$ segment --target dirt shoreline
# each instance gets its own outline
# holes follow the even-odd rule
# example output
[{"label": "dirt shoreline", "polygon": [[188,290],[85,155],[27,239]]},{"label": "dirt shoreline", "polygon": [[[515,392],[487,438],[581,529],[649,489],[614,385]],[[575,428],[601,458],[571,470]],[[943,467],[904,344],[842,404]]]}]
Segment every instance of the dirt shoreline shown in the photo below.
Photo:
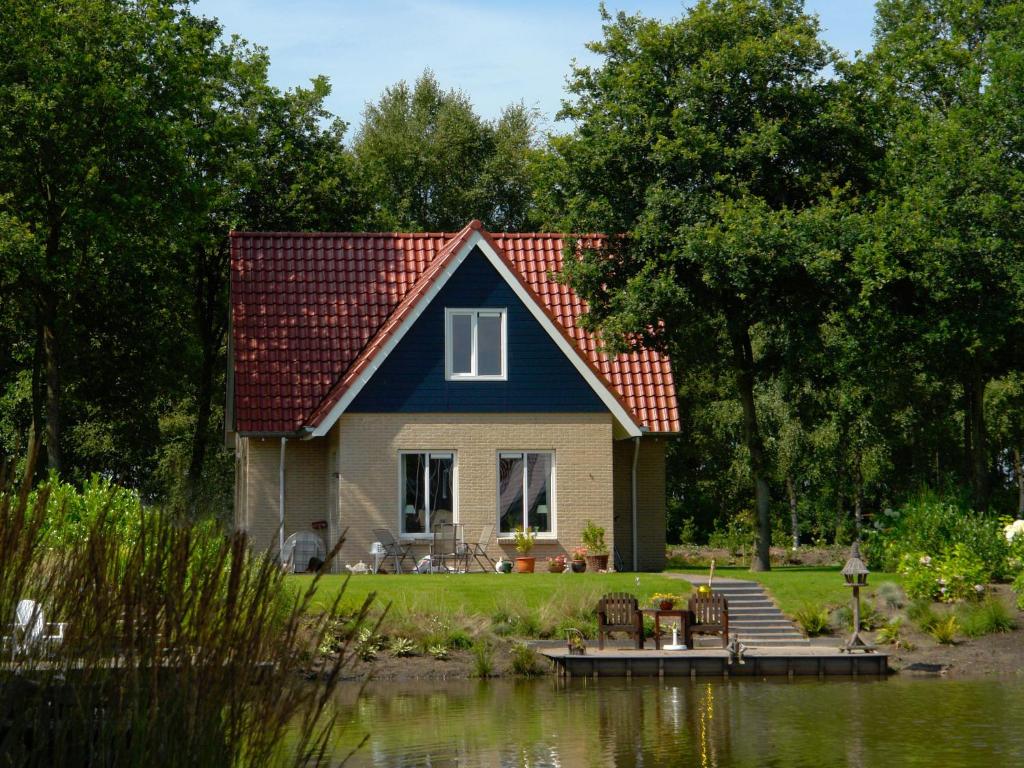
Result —
[{"label": "dirt shoreline", "polygon": [[[912,631],[904,634],[914,648],[882,646],[878,650],[888,653],[891,671],[901,676],[935,676],[953,679],[982,678],[1024,678],[1024,613],[1018,616],[1018,630],[962,640],[953,645],[939,645],[928,636]],[[359,661],[345,672],[344,680],[361,681],[371,677],[376,680],[402,681],[407,680],[462,680],[476,678],[473,652],[460,650],[451,652],[447,660],[438,660],[426,655],[398,658],[384,655],[371,662]],[[494,649],[494,678],[517,677],[512,668],[511,647]],[[537,657],[537,676],[554,675],[554,668],[542,657]],[[834,636],[817,640],[816,644],[840,646],[842,638]]]}]

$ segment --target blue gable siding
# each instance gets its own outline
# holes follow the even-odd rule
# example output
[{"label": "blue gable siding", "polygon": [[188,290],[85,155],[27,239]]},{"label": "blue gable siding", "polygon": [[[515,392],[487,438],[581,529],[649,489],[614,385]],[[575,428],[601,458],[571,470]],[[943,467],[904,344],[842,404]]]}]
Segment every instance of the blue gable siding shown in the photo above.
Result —
[{"label": "blue gable siding", "polygon": [[[588,384],[482,253],[474,248],[347,409],[353,412],[602,412],[607,408]],[[507,381],[445,381],[445,307],[476,308],[507,308]]]}]

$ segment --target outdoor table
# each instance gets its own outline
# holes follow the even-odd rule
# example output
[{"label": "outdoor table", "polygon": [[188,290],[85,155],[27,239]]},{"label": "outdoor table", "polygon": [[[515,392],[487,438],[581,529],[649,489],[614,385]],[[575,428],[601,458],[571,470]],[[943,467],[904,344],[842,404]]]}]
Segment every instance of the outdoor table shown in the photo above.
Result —
[{"label": "outdoor table", "polygon": [[679,632],[680,643],[685,643],[689,622],[689,610],[684,608],[676,609],[663,610],[659,608],[652,608],[648,609],[641,609],[641,614],[652,616],[655,622],[654,633],[655,649],[661,650],[661,618],[678,618],[680,627]]}]

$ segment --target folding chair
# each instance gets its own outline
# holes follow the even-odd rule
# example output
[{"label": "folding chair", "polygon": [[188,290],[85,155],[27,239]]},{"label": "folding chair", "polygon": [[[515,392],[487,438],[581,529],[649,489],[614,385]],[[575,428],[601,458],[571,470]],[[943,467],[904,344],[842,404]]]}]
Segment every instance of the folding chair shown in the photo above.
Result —
[{"label": "folding chair", "polygon": [[493,571],[495,567],[495,563],[489,555],[487,551],[487,547],[490,543],[493,535],[494,525],[490,524],[482,529],[481,534],[477,542],[464,544],[464,556],[466,564],[466,570],[469,571],[469,558],[472,556],[484,571]]},{"label": "folding chair", "polygon": [[371,529],[376,540],[381,544],[384,549],[384,558],[380,561],[383,562],[389,557],[393,558],[395,567],[395,573],[402,573],[401,564],[409,554],[411,545],[404,544],[397,540],[388,529]]}]

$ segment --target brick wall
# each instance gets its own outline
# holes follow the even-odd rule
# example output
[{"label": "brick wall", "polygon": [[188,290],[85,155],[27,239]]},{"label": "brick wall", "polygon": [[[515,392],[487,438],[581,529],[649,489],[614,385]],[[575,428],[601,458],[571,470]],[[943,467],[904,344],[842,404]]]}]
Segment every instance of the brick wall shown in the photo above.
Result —
[{"label": "brick wall", "polygon": [[[666,489],[665,484],[665,438],[649,437],[642,439],[637,467],[637,483],[638,501],[637,505],[638,553],[639,568],[643,571],[659,571],[664,568],[665,560]],[[615,539],[618,544],[621,561],[626,569],[632,569],[632,532],[631,475],[634,447],[633,440],[621,440],[614,443],[614,513]]]},{"label": "brick wall", "polygon": [[[612,424],[610,414],[345,414],[339,421],[338,446],[340,481],[339,519],[341,528],[348,528],[348,535],[340,556],[341,563],[368,560],[373,528],[384,527],[397,534],[399,527],[399,450],[455,451],[456,457],[456,492],[458,500],[458,521],[464,525],[466,541],[475,541],[485,525],[494,524],[497,531],[497,453],[503,450],[554,451],[556,540],[539,540],[533,552],[540,560],[580,545],[580,533],[587,518],[606,527],[609,547],[614,545],[612,526]],[[494,540],[488,549],[492,557],[516,555],[511,542]]]},{"label": "brick wall", "polygon": [[[279,473],[280,439],[238,438],[235,525],[248,533],[254,549],[277,553],[279,545]],[[287,440],[285,459],[285,537],[299,531],[313,531],[311,523],[316,520],[329,520],[330,510],[328,487],[330,480],[327,470],[329,438],[305,441]],[[323,538],[326,547],[327,539],[323,532],[315,532]]]}]

